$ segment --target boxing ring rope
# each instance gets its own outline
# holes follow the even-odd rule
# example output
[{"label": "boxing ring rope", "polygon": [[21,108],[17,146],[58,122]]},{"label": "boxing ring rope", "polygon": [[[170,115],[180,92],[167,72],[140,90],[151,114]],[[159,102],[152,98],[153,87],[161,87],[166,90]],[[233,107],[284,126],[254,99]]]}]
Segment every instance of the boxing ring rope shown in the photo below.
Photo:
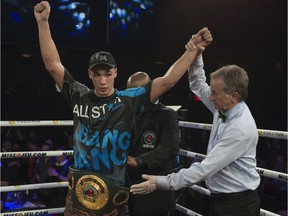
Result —
[{"label": "boxing ring rope", "polygon": [[[31,126],[72,126],[74,121],[70,120],[42,120],[39,121],[1,121],[0,123],[0,127],[13,127],[18,126],[16,127]],[[281,139],[287,139],[288,137],[288,132],[284,131],[258,129],[258,132],[259,136],[263,137]],[[212,126],[212,124],[200,123],[183,121],[179,121],[179,127],[183,127],[190,128],[198,129],[211,130]]]},{"label": "boxing ring rope", "polygon": [[21,185],[9,186],[5,186],[1,187],[1,192],[21,191],[28,190],[46,189],[52,188],[67,187],[68,187],[68,182],[66,181],[63,182],[55,182],[45,183],[29,184]]},{"label": "boxing ring rope", "polygon": [[[1,121],[0,124],[1,127],[11,127],[15,126],[20,127],[25,126],[72,126],[74,121],[68,120],[51,120],[49,121]],[[59,156],[64,155],[69,156],[73,154],[74,151],[68,150],[66,151],[56,151],[18,152],[0,153],[0,159],[9,158],[38,157],[55,156]],[[1,187],[1,192],[29,190],[48,188],[67,187],[69,182],[53,182],[51,183],[31,184],[25,185],[7,186]],[[12,212],[0,213],[0,216],[25,215],[39,215],[50,214],[63,213],[65,208],[59,208],[43,209],[27,211]],[[256,167],[257,171],[260,175],[279,180],[287,182],[288,176],[286,173],[282,173]],[[288,135],[288,132],[282,131],[268,130],[258,129],[259,136],[280,139],[287,139]],[[184,127],[198,129],[211,130],[212,125],[208,124],[191,122],[179,121],[179,127]],[[205,155],[180,149],[178,153],[180,155],[193,158],[203,159],[207,156]],[[201,216],[201,215],[178,204],[176,204],[176,209],[181,212],[187,215],[196,216]],[[197,185],[190,186],[190,188],[203,194],[210,196],[210,192],[208,189],[201,187]],[[276,216],[277,214],[261,209],[260,210],[260,216]]]},{"label": "boxing ring rope", "polygon": [[[259,136],[264,137],[271,138],[282,139],[286,139],[287,141],[288,136],[288,132],[284,131],[269,130],[259,129],[258,128],[258,132]],[[191,122],[183,121],[179,121],[179,127],[183,127],[197,129],[211,130],[212,126],[212,124],[201,123]]]},{"label": "boxing ring rope", "polygon": [[[73,155],[73,150],[67,150],[63,151],[39,151],[31,152],[33,151],[25,152],[0,152],[0,159],[9,158],[19,158],[38,157],[45,157],[56,156],[60,156],[64,155],[65,156],[69,156]],[[256,169],[259,174],[259,175],[275,179],[282,181],[288,181],[288,174],[262,168],[256,167]],[[178,153],[180,155],[185,156],[191,158],[203,159],[207,156],[205,155],[189,151],[182,149],[180,149]]]},{"label": "boxing ring rope", "polygon": [[0,213],[0,216],[27,216],[25,215],[30,216],[39,215],[56,214],[63,213],[65,209],[63,206],[62,208],[58,208],[44,209],[34,210],[22,211],[14,212]]},{"label": "boxing ring rope", "polygon": [[[278,172],[275,171],[262,168],[256,167],[256,169],[259,175],[275,179],[282,181],[288,181],[288,174],[284,173]],[[186,150],[180,149],[178,153],[180,155],[190,157],[192,158],[203,159],[207,156],[205,155],[193,152],[192,152]],[[1,154],[0,156],[1,158]]]}]

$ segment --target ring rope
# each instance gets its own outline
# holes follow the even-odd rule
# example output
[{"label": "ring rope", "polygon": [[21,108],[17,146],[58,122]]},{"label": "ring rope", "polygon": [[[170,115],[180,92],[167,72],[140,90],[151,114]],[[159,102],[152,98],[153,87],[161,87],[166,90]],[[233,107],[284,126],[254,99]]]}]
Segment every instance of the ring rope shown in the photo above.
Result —
[{"label": "ring rope", "polygon": [[41,215],[54,214],[63,213],[65,208],[63,207],[61,208],[56,208],[46,209],[30,210],[26,211],[12,212],[0,213],[0,216],[13,216],[17,215],[19,216],[30,215],[28,216],[39,215],[37,216]]},{"label": "ring rope", "polygon": [[42,157],[59,156],[69,156],[73,155],[73,150],[68,150],[62,151],[63,150],[59,151],[30,151],[12,152],[1,152],[0,155],[0,159],[9,158],[21,158],[38,157]]},{"label": "ring rope", "polygon": [[266,210],[261,209],[260,212],[260,216],[281,216],[279,215],[274,213]]},{"label": "ring rope", "polygon": [[[280,139],[288,139],[288,132],[284,131],[271,130],[259,129],[258,128],[258,132],[259,136],[264,137]],[[211,130],[212,126],[212,124],[208,124],[192,122],[183,121],[179,121],[179,125],[180,127],[184,127],[198,129]]]},{"label": "ring rope", "polygon": [[[1,152],[0,155],[0,159],[9,158],[18,158],[33,157],[37,157],[58,156],[63,156],[61,155],[69,156],[73,155],[73,151],[71,150],[67,150],[65,151],[50,151],[22,152]],[[256,169],[259,175],[279,180],[288,182],[288,174],[262,168],[256,167]],[[180,155],[192,158],[205,159],[206,155],[188,151],[183,149],[180,149],[178,153]]]},{"label": "ring rope", "polygon": [[179,149],[178,154],[184,156],[192,158],[203,159],[207,158],[206,157],[206,155],[198,153],[192,152],[187,150],[181,149]]},{"label": "ring rope", "polygon": [[[3,127],[8,127],[13,126],[11,127],[34,126],[73,126],[73,121],[71,120],[48,120],[40,121],[42,120],[38,121],[0,121],[0,126]],[[280,139],[288,139],[288,132],[284,131],[258,129],[258,132],[259,136],[264,137]],[[200,123],[183,121],[179,121],[179,127],[183,127],[190,128],[198,129],[211,130],[212,126],[212,124]]]},{"label": "ring rope", "polygon": [[[282,181],[288,181],[288,174],[284,173],[278,172],[275,171],[262,168],[256,167],[256,169],[259,175],[275,179]],[[205,155],[196,153],[194,152],[190,152],[186,150],[180,149],[178,153],[178,154],[183,156],[192,157],[196,158],[203,159],[206,157]]]},{"label": "ring rope", "polygon": [[3,127],[13,127],[18,126],[16,127],[37,126],[73,126],[73,121],[71,120],[40,120],[38,121],[0,121],[0,126]]},{"label": "ring rope", "polygon": [[197,191],[202,194],[209,196],[211,195],[211,192],[207,189],[196,184],[189,187],[190,188],[194,190]]},{"label": "ring rope", "polygon": [[9,186],[5,186],[1,187],[1,192],[21,191],[26,190],[44,189],[51,188],[68,187],[68,181],[65,181],[61,182],[56,182],[44,183],[30,184]]},{"label": "ring rope", "polygon": [[195,212],[187,208],[176,203],[175,209],[179,210],[178,211],[190,216],[202,216],[202,215]]}]

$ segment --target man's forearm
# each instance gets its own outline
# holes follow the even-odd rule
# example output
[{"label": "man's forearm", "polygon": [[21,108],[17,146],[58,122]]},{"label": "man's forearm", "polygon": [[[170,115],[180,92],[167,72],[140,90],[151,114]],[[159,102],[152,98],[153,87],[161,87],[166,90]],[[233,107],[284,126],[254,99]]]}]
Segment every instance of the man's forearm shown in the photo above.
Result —
[{"label": "man's forearm", "polygon": [[185,52],[169,69],[163,77],[156,78],[153,82],[152,85],[150,97],[151,101],[153,102],[157,99],[163,94],[170,89],[175,86],[175,85],[181,78],[184,75],[188,68],[192,63],[194,59],[197,54],[197,50],[192,50],[194,51],[185,51]]},{"label": "man's forearm", "polygon": [[174,85],[177,83],[187,70],[192,63],[195,58],[197,54],[197,50],[196,50],[189,52],[190,51],[185,51],[185,53],[171,66],[164,76],[167,83],[174,83]]},{"label": "man's forearm", "polygon": [[48,71],[54,80],[57,85],[60,91],[61,90],[63,86],[64,74],[64,67],[61,62],[60,57],[54,42],[52,38],[48,21],[42,21],[38,23],[39,39],[40,46],[42,58],[44,62],[46,70]]},{"label": "man's forearm", "polygon": [[52,72],[54,70],[55,66],[55,64],[61,64],[60,58],[56,47],[51,35],[50,29],[48,21],[44,21],[40,23],[38,23],[39,39],[40,46],[41,52],[41,53],[46,69],[50,72]]}]

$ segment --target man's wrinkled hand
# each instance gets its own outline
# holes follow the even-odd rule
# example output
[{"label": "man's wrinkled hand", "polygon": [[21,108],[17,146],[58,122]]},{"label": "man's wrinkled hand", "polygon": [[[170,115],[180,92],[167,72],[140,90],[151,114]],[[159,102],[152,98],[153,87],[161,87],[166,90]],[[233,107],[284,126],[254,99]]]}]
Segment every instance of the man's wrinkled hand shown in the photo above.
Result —
[{"label": "man's wrinkled hand", "polygon": [[143,173],[142,178],[147,180],[147,181],[137,184],[132,185],[130,191],[131,193],[136,194],[147,194],[151,193],[156,190],[156,177],[152,175],[148,175],[144,174]]},{"label": "man's wrinkled hand", "polygon": [[189,40],[185,46],[186,50],[188,51],[192,51],[198,48],[198,52],[203,52],[206,46],[207,46],[211,43],[213,39],[212,35],[210,31],[206,26],[199,31],[198,32],[197,34],[193,35],[192,36],[190,40]]}]

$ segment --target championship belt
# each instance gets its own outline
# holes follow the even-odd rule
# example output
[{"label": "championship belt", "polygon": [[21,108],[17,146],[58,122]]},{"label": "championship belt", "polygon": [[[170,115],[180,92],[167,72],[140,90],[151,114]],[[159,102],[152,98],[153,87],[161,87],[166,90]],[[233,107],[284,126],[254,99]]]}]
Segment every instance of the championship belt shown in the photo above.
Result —
[{"label": "championship belt", "polygon": [[100,174],[93,171],[85,170],[77,170],[69,166],[68,182],[69,192],[74,205],[78,207],[93,213],[102,214],[109,213],[124,204],[126,204],[129,198],[129,188],[120,187],[114,184],[111,180],[104,176]]}]

